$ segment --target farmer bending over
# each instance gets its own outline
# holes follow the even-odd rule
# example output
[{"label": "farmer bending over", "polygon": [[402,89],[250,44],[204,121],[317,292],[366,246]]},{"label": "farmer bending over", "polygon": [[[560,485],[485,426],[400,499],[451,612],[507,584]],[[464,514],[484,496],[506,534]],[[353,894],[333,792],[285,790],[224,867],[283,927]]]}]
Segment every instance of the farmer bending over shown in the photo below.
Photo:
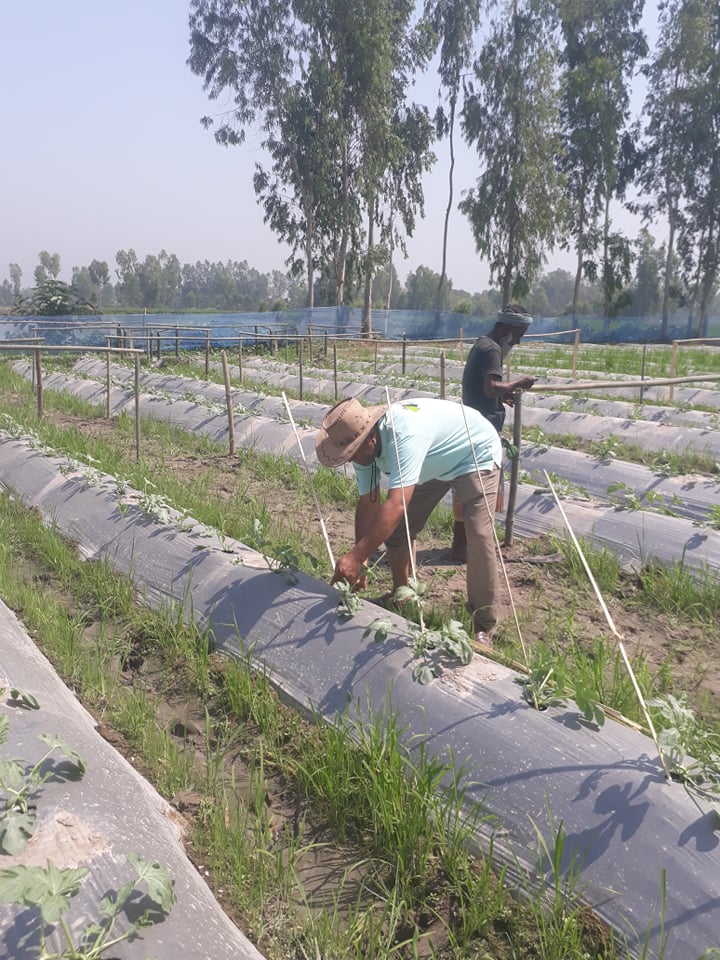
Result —
[{"label": "farmer bending over", "polygon": [[[496,597],[498,580],[494,546],[494,512],[500,472],[501,444],[495,428],[477,411],[443,399],[421,398],[385,405],[363,407],[355,398],[342,400],[326,414],[316,440],[317,457],[321,464],[333,468],[352,461],[360,494],[355,515],[355,546],[337,561],[332,582],[346,580],[357,589],[365,588],[364,568],[374,551],[385,542],[394,589],[407,584],[411,571],[411,557],[404,517],[406,511],[414,557],[416,535],[423,529],[433,509],[450,489],[462,508],[467,534],[467,585],[468,609],[473,613],[476,642],[488,645],[497,620]],[[382,501],[379,486],[381,474],[388,477],[388,496]]]}]

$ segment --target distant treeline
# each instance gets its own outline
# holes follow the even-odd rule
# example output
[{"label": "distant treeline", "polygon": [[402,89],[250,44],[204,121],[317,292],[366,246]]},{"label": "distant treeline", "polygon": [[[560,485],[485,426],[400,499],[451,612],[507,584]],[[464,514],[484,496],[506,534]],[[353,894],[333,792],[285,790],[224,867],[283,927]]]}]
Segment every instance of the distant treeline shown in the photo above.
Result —
[{"label": "distant treeline", "polygon": [[[69,286],[58,280],[61,267],[60,255],[41,251],[32,284],[25,283],[19,264],[9,264],[9,276],[0,285],[0,304],[6,312],[39,313],[86,312],[82,310],[41,309],[43,297],[57,300],[64,288],[68,300],[93,305],[97,312],[188,311],[235,312],[297,309],[307,305],[307,285],[279,269],[264,274],[243,261],[180,263],[178,257],[163,250],[140,259],[133,249],[118,251],[113,272],[106,261],[94,260],[87,266],[73,268]],[[401,283],[394,266],[380,268],[373,287],[373,304],[376,309],[411,310],[434,310],[440,274],[422,264]],[[647,232],[643,232],[634,276],[619,299],[614,316],[655,316],[660,310],[662,284],[662,251],[656,248]],[[524,299],[525,306],[536,316],[559,316],[572,314],[574,278],[567,270],[557,269],[543,274]],[[445,310],[489,319],[497,310],[502,296],[496,288],[474,293],[456,288],[450,278],[446,284]],[[602,314],[603,292],[600,283],[583,282],[576,314],[586,316]],[[315,288],[315,306],[334,306],[335,288],[327,280],[319,280]],[[348,306],[362,306],[362,291],[348,286]],[[35,302],[36,310],[20,309],[22,303]],[[675,311],[684,304],[680,301],[673,303]]]}]

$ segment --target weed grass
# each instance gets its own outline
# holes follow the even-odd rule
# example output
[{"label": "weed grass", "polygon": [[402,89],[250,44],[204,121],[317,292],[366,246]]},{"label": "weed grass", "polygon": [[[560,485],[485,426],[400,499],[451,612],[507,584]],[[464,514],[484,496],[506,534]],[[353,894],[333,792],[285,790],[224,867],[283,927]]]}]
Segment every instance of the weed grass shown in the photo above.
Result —
[{"label": "weed grass", "polygon": [[[325,546],[311,521],[299,522],[297,517],[307,517],[307,505],[311,500],[307,476],[297,462],[243,449],[236,456],[237,482],[233,493],[216,487],[213,464],[227,455],[205,438],[153,420],[142,421],[146,455],[138,464],[132,456],[134,425],[123,415],[111,427],[103,421],[98,438],[80,429],[54,426],[50,419],[37,420],[30,384],[0,365],[0,422],[18,423],[18,429],[33,432],[40,441],[123,479],[119,483],[146,491],[147,508],[157,510],[169,504],[224,536],[252,543],[259,523],[263,531],[262,551],[275,558],[291,556],[296,565],[314,575],[329,575]],[[666,568],[647,565],[629,592],[626,575],[621,576],[618,558],[608,550],[595,551],[587,543],[584,547],[601,590],[608,600],[659,609],[717,629],[719,581],[709,569],[698,582],[681,562]],[[580,595],[593,602],[582,566],[574,550],[563,540],[555,545],[565,555],[561,575],[567,581],[568,603],[546,614],[541,633],[547,644],[566,644],[575,637],[574,612]],[[348,512],[355,506],[355,484],[340,472],[320,468],[313,479],[320,503]],[[96,409],[47,390],[47,408],[70,409],[93,424],[98,418]],[[431,608],[426,611],[427,626],[434,628],[450,618],[469,626],[469,616],[461,603],[451,609]],[[427,530],[447,543],[452,519],[449,511],[435,511]],[[595,699],[623,712],[624,697],[607,701],[605,691],[614,689],[615,664],[607,663],[608,683],[598,685]],[[189,480],[173,467],[177,458],[195,465]],[[586,666],[579,660],[577,670],[580,687],[586,683]],[[569,643],[570,659],[565,671],[570,676],[577,647]],[[504,638],[513,657],[518,655],[514,636]],[[289,505],[284,513],[277,508],[281,501]],[[52,547],[46,545],[41,551],[51,557]]]},{"label": "weed grass", "polygon": [[[424,738],[408,737],[389,706],[353,705],[336,725],[306,722],[279,701],[264,675],[251,668],[251,652],[241,647],[237,661],[220,661],[209,652],[209,637],[172,610],[153,611],[136,603],[131,585],[101,563],[85,562],[31,511],[4,495],[0,507],[0,593],[20,615],[46,653],[96,716],[124,734],[137,763],[167,798],[191,789],[200,797],[191,843],[194,857],[204,864],[223,903],[272,960],[313,956],[370,958],[419,957],[423,940],[439,943],[435,956],[458,959],[489,951],[499,960],[534,958],[546,915],[540,904],[518,902],[501,874],[493,873],[490,858],[474,859],[467,842],[483,816],[481,809],[466,807],[460,770],[451,756],[442,761],[430,753]],[[624,951],[609,947],[577,903],[575,921],[541,955],[551,960],[625,957]],[[301,865],[305,854],[348,850],[352,853],[333,895],[320,905],[302,888]],[[205,707],[205,736],[191,744],[160,719],[158,698],[180,688]],[[277,826],[267,796],[273,781],[293,815]],[[102,610],[105,631],[92,638],[86,632]],[[237,780],[238,756],[243,759],[244,783]],[[563,910],[570,909],[563,890]]]}]

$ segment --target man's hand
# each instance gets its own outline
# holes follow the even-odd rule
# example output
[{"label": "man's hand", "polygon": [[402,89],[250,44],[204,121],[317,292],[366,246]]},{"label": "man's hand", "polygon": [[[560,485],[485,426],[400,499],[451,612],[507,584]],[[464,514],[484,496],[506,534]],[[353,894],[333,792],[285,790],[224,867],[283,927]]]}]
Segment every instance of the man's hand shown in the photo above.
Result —
[{"label": "man's hand", "polygon": [[529,376],[523,376],[512,382],[510,391],[501,397],[503,403],[509,407],[513,407],[515,400],[515,393],[530,389],[535,383],[537,378]]},{"label": "man's hand", "polygon": [[366,569],[365,562],[357,557],[357,554],[351,550],[337,560],[331,584],[343,580],[347,581],[355,590],[365,589],[366,584]]}]

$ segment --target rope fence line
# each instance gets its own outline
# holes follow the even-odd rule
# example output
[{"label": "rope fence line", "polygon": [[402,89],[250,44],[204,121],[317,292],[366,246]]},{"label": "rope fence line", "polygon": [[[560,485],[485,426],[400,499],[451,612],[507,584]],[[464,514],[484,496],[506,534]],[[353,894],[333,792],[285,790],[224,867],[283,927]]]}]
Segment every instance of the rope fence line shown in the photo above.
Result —
[{"label": "rope fence line", "polygon": [[[400,350],[403,376],[407,373],[407,347],[446,349],[446,355],[456,351],[463,363],[466,344],[475,340],[467,341],[462,326],[457,337],[426,339],[410,339],[405,331],[400,339],[388,339],[377,334],[363,335],[359,331],[338,332],[335,327],[308,323],[306,333],[294,332],[290,323],[255,323],[247,324],[216,323],[212,325],[153,323],[148,315],[131,315],[141,323],[124,326],[118,320],[82,322],[39,321],[30,325],[34,335],[21,339],[28,342],[49,333],[80,331],[84,333],[105,333],[105,342],[129,349],[139,345],[150,360],[172,350],[178,359],[182,342],[183,349],[205,348],[207,365],[210,351],[213,346],[237,345],[239,356],[244,349],[265,350],[269,347],[276,357],[281,343],[286,348],[286,362],[290,361],[289,349],[293,344],[297,354],[307,342],[307,358],[310,363],[316,356],[328,358],[333,352],[372,350],[376,373],[379,353],[384,358]],[[522,341],[525,346],[543,346],[549,340],[560,340],[572,335],[572,378],[577,375],[580,348],[581,328],[545,333],[527,333]],[[677,377],[678,355],[681,347],[720,346],[720,337],[672,340],[669,379]],[[0,318],[0,330],[3,323],[17,324],[22,318]],[[643,346],[642,377],[649,343]],[[506,366],[509,379],[510,360],[508,356]],[[673,400],[674,392],[672,388],[668,399]],[[20,337],[12,342],[20,344]],[[321,340],[322,348],[316,348]]]},{"label": "rope fence line", "polygon": [[[157,328],[127,330],[128,338],[118,336],[119,330],[115,328],[112,336],[107,334],[105,346],[48,344],[35,332],[32,338],[25,337],[12,340],[0,341],[0,352],[33,353],[32,378],[38,401],[38,416],[42,416],[42,352],[87,354],[100,353],[106,355],[106,418],[110,419],[110,388],[111,372],[110,361],[112,356],[130,357],[135,365],[136,457],[140,456],[139,389],[139,363],[144,355],[151,364],[154,357],[162,358],[161,342],[174,342],[175,355],[179,355],[179,326],[164,325],[165,335]],[[671,377],[610,380],[588,380],[562,384],[534,384],[533,391],[537,393],[575,393],[629,388],[640,390],[639,403],[643,402],[647,389],[668,386],[671,400],[676,385],[687,383],[720,383],[720,374],[706,373]],[[378,344],[396,349],[398,341],[358,340],[340,339],[322,334],[322,350],[326,360],[332,355],[334,395],[338,397],[338,371],[337,366],[338,344],[372,346],[374,368],[377,372]],[[299,372],[299,400],[303,399],[305,342],[309,343],[307,356],[313,361],[313,339],[310,331],[308,335],[286,336],[286,348],[291,341],[295,342]],[[211,344],[211,328],[191,327],[191,331],[205,349],[205,377],[209,379]],[[234,331],[233,335],[226,338],[214,338],[214,342],[227,342],[237,347],[240,385],[243,383],[243,349],[245,333]],[[671,370],[677,370],[677,350],[683,345],[720,345],[720,337],[672,342]],[[446,351],[441,349],[439,359],[440,397],[446,397]],[[414,345],[457,344],[462,351],[463,340],[449,340],[409,341]],[[579,329],[562,332],[574,334],[573,363],[575,368],[580,333]],[[406,350],[408,341],[405,336],[401,342],[403,374],[406,370]],[[559,334],[536,334],[537,339]],[[275,356],[278,348],[278,340],[272,342]],[[221,353],[225,367],[227,363],[224,349]],[[646,353],[643,349],[643,373]],[[229,391],[229,375],[226,371],[226,376]],[[248,336],[255,338],[255,330]],[[233,446],[231,429],[231,454]],[[509,520],[512,530],[512,516]]]}]

